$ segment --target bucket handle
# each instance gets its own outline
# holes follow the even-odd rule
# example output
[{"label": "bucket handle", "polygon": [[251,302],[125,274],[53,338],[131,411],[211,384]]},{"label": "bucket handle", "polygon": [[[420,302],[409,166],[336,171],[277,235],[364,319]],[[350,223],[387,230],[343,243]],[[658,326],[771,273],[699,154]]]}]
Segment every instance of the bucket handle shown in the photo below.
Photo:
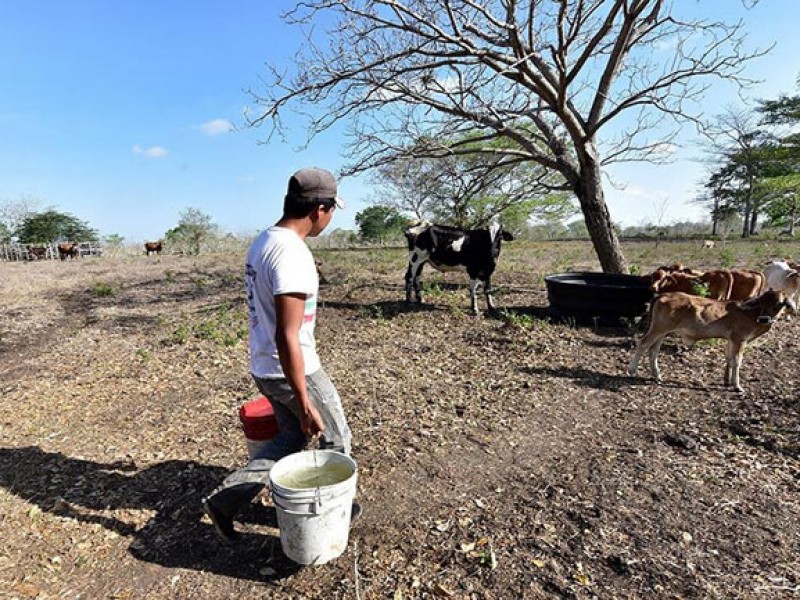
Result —
[{"label": "bucket handle", "polygon": [[[321,494],[321,490],[319,486],[316,489],[312,504],[313,510],[312,515],[319,515],[323,506],[323,498]],[[282,512],[289,514],[296,515],[309,515],[305,512],[292,511],[285,508],[281,507]],[[273,493],[273,503],[275,500],[273,491]]]}]

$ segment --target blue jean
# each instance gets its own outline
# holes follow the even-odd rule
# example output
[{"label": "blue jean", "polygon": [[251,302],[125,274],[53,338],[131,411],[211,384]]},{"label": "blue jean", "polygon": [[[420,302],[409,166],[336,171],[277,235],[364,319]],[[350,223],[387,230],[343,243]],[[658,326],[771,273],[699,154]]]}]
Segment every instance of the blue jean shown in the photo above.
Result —
[{"label": "blue jean", "polygon": [[[309,440],[301,428],[299,404],[294,393],[286,379],[265,379],[253,377],[260,392],[269,399],[274,410],[279,431],[277,436],[265,444],[255,456],[243,467],[232,473],[207,497],[217,510],[232,518],[247,504],[252,501],[269,482],[269,470],[280,458],[302,450]],[[319,440],[319,449],[331,449],[349,455],[351,450],[351,436],[339,395],[329,377],[322,368],[305,378],[309,396],[321,417],[325,428]]]}]

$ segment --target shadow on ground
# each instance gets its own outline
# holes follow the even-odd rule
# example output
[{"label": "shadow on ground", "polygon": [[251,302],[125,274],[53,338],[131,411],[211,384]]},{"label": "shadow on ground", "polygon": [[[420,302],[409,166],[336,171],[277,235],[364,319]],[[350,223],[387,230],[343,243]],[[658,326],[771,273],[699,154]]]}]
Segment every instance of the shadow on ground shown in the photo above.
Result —
[{"label": "shadow on ground", "polygon": [[407,303],[403,301],[356,302],[354,301],[324,301],[323,308],[342,310],[353,312],[360,316],[377,319],[384,319],[388,320],[404,314],[418,312],[432,312],[448,310],[450,308],[431,304],[425,304]]},{"label": "shadow on ground", "polygon": [[[168,270],[162,275],[133,283],[123,285],[95,283],[93,287],[72,289],[62,292],[57,298],[65,315],[82,321],[84,325],[96,325],[98,321],[97,310],[112,307],[120,312],[112,316],[104,315],[103,328],[108,329],[132,329],[147,330],[158,326],[161,318],[160,313],[171,315],[184,310],[183,306],[204,298],[214,299],[215,303],[204,308],[212,309],[224,304],[234,304],[243,301],[240,278],[237,272],[226,270],[212,272],[197,269],[187,272],[174,273]],[[139,312],[146,308],[146,314]]]},{"label": "shadow on ground", "polygon": [[[166,461],[141,469],[131,462],[102,463],[69,457],[60,453],[46,452],[36,446],[0,449],[0,484],[11,493],[39,507],[42,511],[90,524],[98,524],[131,540],[128,552],[139,560],[168,567],[204,571],[236,578],[266,582],[279,580],[294,574],[300,567],[284,556],[277,536],[244,532],[241,542],[234,547],[220,544],[211,525],[202,522],[201,498],[221,481],[228,471],[220,467],[203,465],[190,461]],[[277,526],[274,508],[253,505],[241,515],[240,521],[273,527]],[[126,521],[107,514],[120,509],[156,511],[156,515],[143,525]],[[266,567],[269,575],[262,575]]]},{"label": "shadow on ground", "polygon": [[578,385],[590,388],[615,391],[624,387],[645,385],[653,383],[643,378],[636,378],[625,375],[612,375],[584,368],[548,367],[526,367],[521,370],[528,375],[571,379]]}]

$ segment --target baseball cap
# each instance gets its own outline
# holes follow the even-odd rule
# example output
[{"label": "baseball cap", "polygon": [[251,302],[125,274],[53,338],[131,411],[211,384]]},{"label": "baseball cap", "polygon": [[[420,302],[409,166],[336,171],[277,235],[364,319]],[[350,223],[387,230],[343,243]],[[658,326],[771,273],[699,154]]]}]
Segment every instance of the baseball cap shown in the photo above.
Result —
[{"label": "baseball cap", "polygon": [[331,199],[334,200],[336,207],[340,209],[345,209],[345,202],[337,194],[337,185],[336,180],[330,172],[324,169],[316,167],[307,167],[299,170],[290,177],[288,185],[287,195],[303,198]]}]

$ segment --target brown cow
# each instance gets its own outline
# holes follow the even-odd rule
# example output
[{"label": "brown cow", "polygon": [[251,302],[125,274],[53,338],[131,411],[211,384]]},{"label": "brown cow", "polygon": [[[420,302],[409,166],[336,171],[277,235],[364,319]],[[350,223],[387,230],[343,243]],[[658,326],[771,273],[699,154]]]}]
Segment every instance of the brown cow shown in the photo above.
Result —
[{"label": "brown cow", "polygon": [[708,297],[717,300],[727,300],[729,299],[734,279],[732,273],[726,270],[713,270],[704,272],[701,278],[708,291]]},{"label": "brown cow", "polygon": [[726,299],[729,294],[732,281],[731,275],[725,271],[710,271],[697,274],[681,272],[672,272],[664,275],[650,286],[657,293],[682,292],[694,295],[705,296],[715,299]]},{"label": "brown cow", "polygon": [[69,257],[70,258],[80,258],[80,248],[78,243],[71,243],[67,242],[58,244],[58,251],[60,260],[64,260]]},{"label": "brown cow", "polygon": [[680,273],[695,276],[699,276],[703,274],[703,271],[695,270],[685,266],[681,263],[675,263],[671,265],[664,265],[660,266],[651,273],[641,277],[655,292],[658,282],[660,281],[666,276],[675,273]]},{"label": "brown cow", "polygon": [[42,260],[47,258],[47,248],[43,246],[30,246],[28,249],[28,260]]},{"label": "brown cow", "polygon": [[765,289],[765,277],[761,272],[750,270],[731,270],[730,272],[732,279],[731,289],[727,299],[730,300],[740,301],[755,297]]},{"label": "brown cow", "polygon": [[144,247],[145,251],[148,256],[154,253],[160,255],[163,247],[162,241],[158,240],[160,241],[154,242],[145,242]]},{"label": "brown cow", "polygon": [[745,344],[769,331],[773,323],[785,307],[795,314],[797,306],[781,292],[769,290],[763,294],[743,302],[723,301],[693,296],[680,292],[663,294],[652,302],[650,310],[650,324],[647,332],[638,344],[628,371],[630,376],[636,376],[638,364],[645,351],[649,351],[650,373],[658,383],[661,379],[657,356],[664,339],[668,333],[679,333],[686,341],[693,342],[701,339],[718,338],[727,339],[724,384],[733,386],[736,391],[741,392],[739,372]]}]

